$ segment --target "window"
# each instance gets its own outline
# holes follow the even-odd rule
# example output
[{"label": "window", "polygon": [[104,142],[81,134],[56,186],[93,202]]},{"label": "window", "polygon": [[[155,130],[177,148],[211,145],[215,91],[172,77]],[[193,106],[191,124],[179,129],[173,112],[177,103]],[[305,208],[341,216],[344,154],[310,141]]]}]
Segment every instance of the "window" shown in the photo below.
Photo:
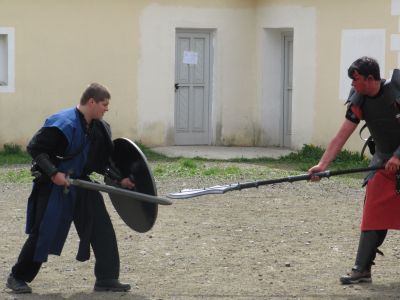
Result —
[{"label": "window", "polygon": [[14,28],[8,27],[0,27],[0,92],[10,93],[15,91],[15,32]]}]

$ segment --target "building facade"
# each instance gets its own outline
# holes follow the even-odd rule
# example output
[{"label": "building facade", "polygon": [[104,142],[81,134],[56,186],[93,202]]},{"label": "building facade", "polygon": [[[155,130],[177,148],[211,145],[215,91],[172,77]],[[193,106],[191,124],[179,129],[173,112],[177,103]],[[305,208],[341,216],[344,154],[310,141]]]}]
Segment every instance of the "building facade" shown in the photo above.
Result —
[{"label": "building facade", "polygon": [[[345,102],[351,83],[347,76],[347,67],[357,58],[364,55],[374,56],[380,63],[382,77],[389,78],[393,69],[399,66],[400,37],[399,26],[400,0],[345,0],[332,1],[310,0],[134,0],[67,0],[16,0],[12,1],[0,0],[0,145],[7,143],[26,144],[48,115],[60,109],[76,105],[84,88],[91,82],[100,82],[110,89],[112,97],[106,120],[112,124],[114,137],[127,137],[150,146],[171,145],[277,146],[297,149],[306,144],[313,144],[325,147],[342,122],[345,114]],[[346,147],[352,150],[360,150],[362,142],[358,137],[352,137]]]}]

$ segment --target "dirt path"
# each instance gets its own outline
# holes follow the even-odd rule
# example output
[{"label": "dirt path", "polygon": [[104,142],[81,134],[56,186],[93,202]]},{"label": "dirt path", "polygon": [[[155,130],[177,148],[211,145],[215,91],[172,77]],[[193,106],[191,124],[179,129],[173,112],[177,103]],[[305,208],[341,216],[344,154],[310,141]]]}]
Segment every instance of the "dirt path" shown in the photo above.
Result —
[{"label": "dirt path", "polygon": [[[384,257],[379,256],[373,269],[373,283],[356,286],[341,286],[337,278],[352,266],[357,248],[363,194],[359,179],[345,180],[341,178],[333,178],[316,184],[304,182],[263,187],[218,195],[176,201],[172,206],[160,206],[158,221],[150,232],[141,234],[131,231],[118,217],[107,199],[107,204],[118,237],[121,260],[121,280],[134,285],[130,293],[92,293],[94,280],[93,271],[93,260],[83,263],[75,261],[78,240],[74,228],[71,232],[61,257],[52,256],[31,285],[34,291],[32,295],[10,295],[5,288],[0,289],[0,299],[327,299],[400,299],[400,249],[398,232],[391,231],[381,250],[385,253]],[[30,191],[30,184],[4,184],[0,185],[0,277],[4,283],[25,238],[24,229],[26,199]],[[222,183],[214,180],[182,179],[169,178],[157,181],[158,195],[165,195],[169,192],[179,191],[183,187],[199,187]]]}]

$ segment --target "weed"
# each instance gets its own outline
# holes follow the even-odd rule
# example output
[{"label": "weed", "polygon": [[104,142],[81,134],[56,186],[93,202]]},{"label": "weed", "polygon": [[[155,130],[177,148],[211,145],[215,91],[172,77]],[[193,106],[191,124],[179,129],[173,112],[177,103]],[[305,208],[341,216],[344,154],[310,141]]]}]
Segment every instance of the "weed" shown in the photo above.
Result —
[{"label": "weed", "polygon": [[4,144],[3,147],[3,152],[5,155],[16,154],[20,154],[22,153],[21,146],[17,144],[11,143],[9,144]]}]

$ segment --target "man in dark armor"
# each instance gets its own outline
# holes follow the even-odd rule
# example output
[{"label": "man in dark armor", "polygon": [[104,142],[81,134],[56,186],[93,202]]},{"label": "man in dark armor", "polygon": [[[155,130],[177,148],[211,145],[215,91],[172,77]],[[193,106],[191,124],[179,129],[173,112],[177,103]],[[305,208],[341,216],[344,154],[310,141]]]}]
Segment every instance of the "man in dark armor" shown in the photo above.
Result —
[{"label": "man in dark armor", "polygon": [[[356,128],[360,121],[364,120],[367,127],[375,144],[375,150],[370,166],[384,166],[383,170],[372,172],[365,178],[366,191],[361,226],[361,231],[358,249],[354,265],[350,272],[339,279],[342,284],[351,284],[363,282],[371,282],[371,268],[377,253],[381,253],[378,248],[383,242],[389,229],[400,229],[400,200],[398,180],[397,174],[400,166],[400,113],[398,100],[400,96],[400,71],[395,68],[391,80],[387,81],[380,78],[379,65],[375,59],[368,57],[363,57],[356,60],[348,69],[348,75],[352,80],[352,87],[348,101],[348,106],[345,119],[338,132],[330,142],[318,164],[309,169],[309,173],[313,173],[326,170]],[[319,177],[313,176],[312,181],[318,181]]]},{"label": "man in dark armor", "polygon": [[[96,279],[94,289],[98,291],[129,291],[130,285],[119,282],[120,261],[115,233],[100,192],[84,190],[73,186],[69,186],[68,177],[90,180],[89,175],[93,172],[105,174],[113,148],[110,126],[102,118],[108,110],[109,101],[111,97],[106,87],[96,83],[92,83],[86,88],[77,107],[66,109],[47,118],[43,126],[33,137],[26,148],[33,159],[33,173],[35,177],[31,194],[28,201],[26,231],[28,237],[22,248],[17,261],[13,267],[5,285],[15,293],[31,293],[31,289],[27,283],[32,281],[38,273],[42,263],[46,262],[49,254],[60,255],[69,231],[70,226],[73,220],[80,239],[77,260],[84,261],[89,259],[91,245],[96,259],[94,271]],[[119,178],[121,186],[130,189],[134,187],[134,183],[128,178]]]}]

